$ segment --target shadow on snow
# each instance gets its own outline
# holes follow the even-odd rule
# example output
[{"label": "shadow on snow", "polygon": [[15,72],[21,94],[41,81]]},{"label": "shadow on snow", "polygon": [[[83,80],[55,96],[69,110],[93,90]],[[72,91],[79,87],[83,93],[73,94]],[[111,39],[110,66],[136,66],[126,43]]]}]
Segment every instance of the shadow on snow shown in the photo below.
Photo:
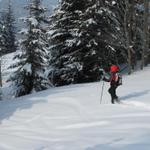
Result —
[{"label": "shadow on snow", "polygon": [[132,98],[141,97],[144,95],[145,95],[149,94],[150,90],[143,90],[145,91],[138,92],[134,92],[128,95],[121,97],[121,100],[127,100]]}]

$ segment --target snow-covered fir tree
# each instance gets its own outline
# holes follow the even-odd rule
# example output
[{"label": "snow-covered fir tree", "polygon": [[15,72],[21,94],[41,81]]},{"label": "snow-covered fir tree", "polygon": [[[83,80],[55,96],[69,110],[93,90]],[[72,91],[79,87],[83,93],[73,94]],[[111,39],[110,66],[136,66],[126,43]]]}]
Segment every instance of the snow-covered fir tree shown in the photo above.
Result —
[{"label": "snow-covered fir tree", "polygon": [[144,11],[142,5],[143,4],[139,1],[135,1],[136,5],[135,3],[135,17],[136,15],[135,20],[135,31],[134,36],[135,34],[134,40],[134,44],[133,48],[135,53],[134,55],[136,59],[136,60],[140,60],[141,58],[142,50],[144,46],[144,44],[143,46],[144,42],[143,27],[143,22],[144,22],[143,18],[144,20],[143,15]]},{"label": "snow-covered fir tree", "polygon": [[[82,53],[81,61],[82,61],[83,66],[81,71],[79,75],[79,81],[88,82],[97,80],[98,76],[98,69],[94,67],[96,64],[100,64],[98,65],[103,68],[108,66],[109,62],[114,61],[116,61],[116,59],[119,49],[124,46],[124,40],[121,27],[120,20],[119,16],[117,16],[117,12],[119,11],[119,7],[118,6],[117,1],[111,0],[110,1],[94,0],[90,1],[90,0],[86,2],[86,9],[83,15],[83,22],[80,29],[80,33],[81,45],[82,49],[80,49],[80,53]],[[115,8],[116,12],[112,10]]]},{"label": "snow-covered fir tree", "polygon": [[109,61],[116,59],[116,54],[118,49],[123,45],[124,41],[121,31],[121,25],[119,21],[118,17],[112,10],[114,5],[116,5],[118,1],[110,0],[112,1],[100,0],[79,0],[81,1],[62,0],[59,5],[54,14],[51,18],[51,29],[49,33],[50,35],[50,45],[51,59],[50,66],[51,64],[50,78],[54,85],[60,85],[72,83],[78,83],[85,82],[96,81],[98,77],[98,70],[95,66],[98,64],[103,67],[108,65]]},{"label": "snow-covered fir tree", "polygon": [[15,52],[17,48],[16,41],[16,34],[15,19],[13,12],[11,1],[9,0],[8,7],[7,9],[2,12],[1,20],[3,28],[2,33],[4,42],[3,45],[2,53],[5,54],[13,52]]},{"label": "snow-covered fir tree", "polygon": [[3,25],[1,21],[0,22],[0,100],[2,100],[2,91],[1,86],[2,88],[2,51],[4,43],[3,32]]},{"label": "snow-covered fir tree", "polygon": [[144,24],[147,22],[144,22],[144,1],[142,0],[131,0],[133,1],[127,0],[125,4],[126,4],[125,6],[126,12],[125,10],[126,15],[125,19],[126,29],[126,45],[128,53],[128,63],[129,69],[128,73],[131,74],[132,70],[134,69],[136,65],[138,60],[141,59],[142,59],[141,67],[143,68],[144,64],[144,60],[145,61],[147,56],[144,54],[142,53],[145,51],[144,48],[144,39],[145,41],[144,34],[145,36],[147,35],[143,33],[146,33],[144,29]]},{"label": "snow-covered fir tree", "polygon": [[109,8],[114,14],[114,18],[113,18],[115,23],[117,24],[115,28],[115,32],[114,34],[117,38],[116,42],[113,43],[116,53],[115,51],[115,59],[118,64],[121,63],[127,62],[127,55],[126,40],[124,26],[125,7],[125,0],[120,1],[116,0],[105,1],[107,8]]},{"label": "snow-covered fir tree", "polygon": [[79,56],[81,54],[77,54],[80,48],[78,45],[79,45],[81,41],[77,38],[79,37],[82,16],[85,9],[85,5],[86,1],[84,0],[78,0],[74,1],[70,0],[62,0],[57,7],[54,12],[50,19],[50,30],[48,33],[50,44],[50,53],[51,57],[50,64],[50,70],[49,77],[51,81],[55,86],[60,85],[62,85],[72,83],[76,83],[77,81],[76,79],[78,75],[78,71],[82,69],[82,65],[79,61],[78,59],[80,59]]},{"label": "snow-covered fir tree", "polygon": [[4,43],[3,38],[3,25],[1,21],[0,22],[0,55],[2,52],[3,47],[2,49],[3,46],[3,41]]},{"label": "snow-covered fir tree", "polygon": [[16,64],[12,67],[16,67],[18,68],[14,75],[10,78],[13,82],[13,86],[15,87],[15,93],[16,96],[20,96],[28,94],[35,91],[40,91],[48,88],[49,84],[49,80],[48,82],[46,75],[45,77],[45,72],[47,60],[46,61],[47,49],[47,44],[45,36],[45,27],[43,23],[45,19],[45,13],[46,9],[41,5],[41,0],[31,0],[27,8],[29,11],[29,16],[26,18],[24,18],[24,22],[25,21],[27,25],[27,29],[24,29],[20,32],[22,33],[24,37],[21,41],[21,47],[22,53],[17,55],[16,58],[19,59],[17,64]]}]

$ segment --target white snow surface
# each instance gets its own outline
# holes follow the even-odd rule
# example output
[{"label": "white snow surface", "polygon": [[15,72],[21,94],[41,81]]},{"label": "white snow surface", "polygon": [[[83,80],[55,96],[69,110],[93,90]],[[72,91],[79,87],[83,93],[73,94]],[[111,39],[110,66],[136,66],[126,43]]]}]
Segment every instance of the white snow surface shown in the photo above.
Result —
[{"label": "white snow surface", "polygon": [[121,100],[122,104],[110,104],[110,97],[107,91],[109,87],[109,83],[105,83],[102,105],[100,102],[100,97],[102,86],[102,82],[73,85],[50,89],[46,91],[37,93],[12,100],[5,100],[0,102],[0,150],[150,150],[150,76],[150,67],[146,67],[144,71],[138,71],[131,76],[123,76],[123,85],[118,88],[117,93]]}]

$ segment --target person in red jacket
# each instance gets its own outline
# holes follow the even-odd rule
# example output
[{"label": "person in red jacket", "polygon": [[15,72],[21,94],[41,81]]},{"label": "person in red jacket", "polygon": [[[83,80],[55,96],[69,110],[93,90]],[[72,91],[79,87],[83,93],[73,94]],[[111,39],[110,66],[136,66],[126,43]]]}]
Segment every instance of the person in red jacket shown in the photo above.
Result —
[{"label": "person in red jacket", "polygon": [[111,96],[111,101],[113,105],[116,101],[118,103],[119,102],[118,97],[116,94],[116,90],[118,86],[118,74],[117,73],[119,70],[118,66],[117,66],[113,64],[110,66],[110,78],[108,79],[104,77],[103,76],[103,80],[107,82],[110,82],[110,87],[108,91],[109,92]]}]

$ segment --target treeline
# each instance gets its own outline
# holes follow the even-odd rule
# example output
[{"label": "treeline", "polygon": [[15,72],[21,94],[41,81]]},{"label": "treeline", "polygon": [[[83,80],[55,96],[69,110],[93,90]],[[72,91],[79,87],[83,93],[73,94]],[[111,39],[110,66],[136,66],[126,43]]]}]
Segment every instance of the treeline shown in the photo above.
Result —
[{"label": "treeline", "polygon": [[27,27],[20,32],[21,40],[17,41],[15,32],[13,12],[10,3],[7,11],[2,15],[0,25],[0,46],[1,54],[16,51],[17,48],[21,50],[15,57],[18,63],[14,63],[11,67],[17,68],[13,75],[11,75],[10,80],[15,90],[15,96],[22,96],[36,91],[40,91],[48,88],[51,86],[60,86],[70,84],[90,82],[97,81],[99,77],[98,71],[98,67],[105,68],[107,69],[110,62],[113,62],[117,64],[128,64],[128,73],[131,74],[137,66],[137,62],[140,62],[140,68],[143,69],[143,67],[149,64],[150,60],[150,45],[149,38],[150,40],[149,15],[149,2],[146,0],[121,0],[123,1],[114,0],[61,0],[51,16],[47,16],[47,9],[42,6],[42,0],[30,0],[26,8],[28,12],[28,17],[21,18]]}]

